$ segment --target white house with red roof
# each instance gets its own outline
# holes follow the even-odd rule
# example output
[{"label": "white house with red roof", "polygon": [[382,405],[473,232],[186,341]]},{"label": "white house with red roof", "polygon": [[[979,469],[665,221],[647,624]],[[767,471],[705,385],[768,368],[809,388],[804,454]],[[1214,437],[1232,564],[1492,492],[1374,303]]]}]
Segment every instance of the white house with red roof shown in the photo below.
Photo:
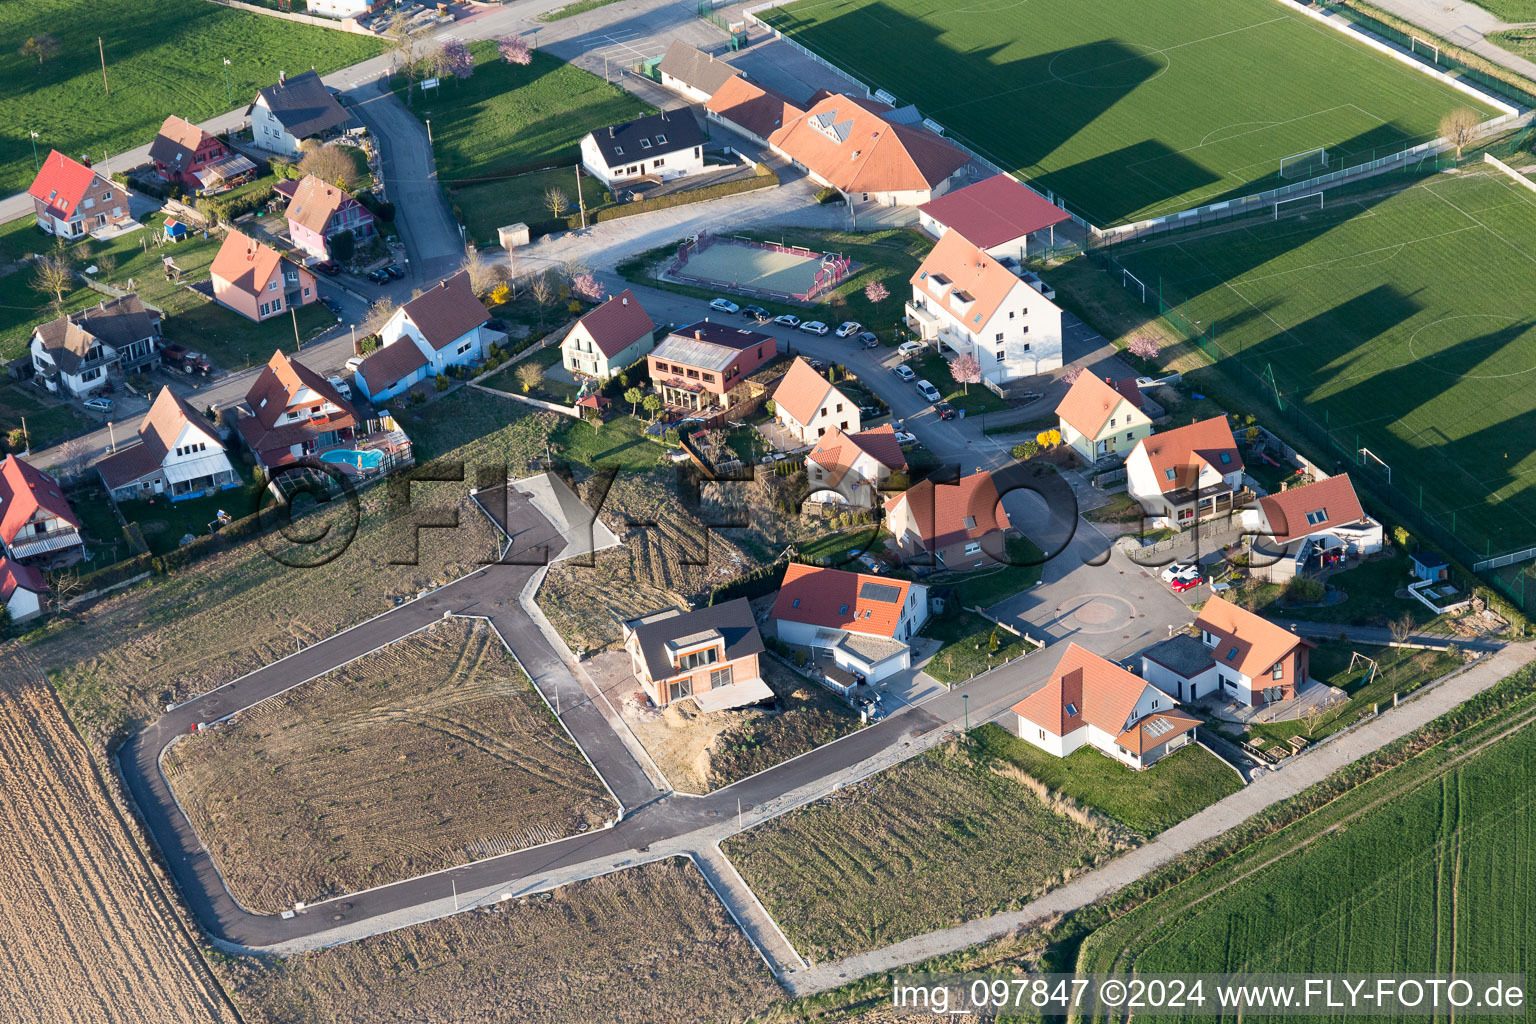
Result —
[{"label": "white house with red roof", "polygon": [[809,648],[816,658],[829,661],[850,676],[872,683],[911,666],[910,640],[920,632],[928,617],[927,586],[909,581],[790,562],[771,613],[780,641]]},{"label": "white house with red roof", "polygon": [[561,343],[562,364],[568,372],[606,380],[643,359],[655,347],[655,325],[630,289],[625,289],[579,319]]},{"label": "white house with red roof", "polygon": [[54,477],[28,464],[13,454],[0,461],[0,551],[16,564],[56,566],[78,560],[84,554],[84,542],[80,532],[81,523]]},{"label": "white house with red roof", "polygon": [[1193,624],[1199,640],[1210,656],[1204,661],[1190,651],[1173,651],[1171,639],[1148,650],[1144,655],[1144,674],[1166,688],[1201,698],[1219,691],[1221,696],[1254,708],[1293,698],[1309,683],[1310,652],[1316,645],[1265,618],[1213,595],[1202,607]]},{"label": "white house with red roof", "polygon": [[48,589],[41,572],[36,567],[19,564],[15,560],[0,556],[0,608],[3,608],[12,622],[25,622],[41,614],[42,598]]},{"label": "white house with red roof", "polygon": [[1143,399],[1136,381],[1130,377],[1116,382],[1085,372],[1078,376],[1056,409],[1062,440],[1077,454],[1090,464],[1102,458],[1123,454],[1131,450],[1137,442],[1153,434],[1153,423],[1143,408]]},{"label": "white house with red roof", "polygon": [[850,434],[834,427],[818,439],[805,459],[811,501],[843,503],[871,509],[881,501],[881,490],[893,473],[907,472],[907,462],[891,424],[885,424],[879,427]]},{"label": "white house with red roof", "polygon": [[238,487],[241,482],[226,454],[226,447],[217,429],[167,386],[162,388],[138,429],[139,444],[123,446],[94,466],[115,500],[149,499],[163,494],[175,501],[210,495],[216,491]]},{"label": "white house with red roof", "polygon": [[903,561],[942,569],[968,570],[1003,560],[1006,532],[1011,526],[991,472],[981,469],[952,483],[937,483],[930,477],[885,501],[886,523]]},{"label": "white house with red roof", "polygon": [[361,392],[375,402],[390,398],[429,376],[441,375],[451,367],[472,365],[482,359],[488,343],[503,336],[486,328],[490,315],[471,287],[468,272],[461,272],[418,295],[395,312],[380,331],[380,347],[364,360],[353,377]]},{"label": "white house with red roof", "polygon": [[773,393],[775,419],[790,434],[802,443],[810,444],[834,428],[847,433],[857,433],[862,429],[858,404],[835,387],[824,375],[813,368],[802,358],[797,356]]},{"label": "white house with red roof", "polygon": [[870,99],[858,99],[842,94],[829,94],[767,136],[770,149],[803,170],[817,183],[837,189],[855,205],[871,204],[879,206],[920,205],[954,187],[963,177],[970,156],[940,137],[917,126],[887,120],[891,107]]},{"label": "white house with red roof", "polygon": [[1168,754],[1194,741],[1198,720],[1178,710],[1178,701],[1164,690],[1070,641],[1047,682],[1011,707],[1013,731],[1023,740],[1062,758],[1087,744],[1134,769],[1145,769]]},{"label": "white house with red roof", "polygon": [[1127,492],[1140,503],[1148,516],[1159,526],[1182,527],[1211,516],[1230,512],[1240,505],[1245,467],[1225,415],[1150,435],[1138,442],[1126,459]]},{"label": "white house with red roof", "polygon": [[919,227],[936,240],[951,231],[956,231],[973,244],[994,257],[1012,257],[1021,261],[1028,255],[1031,236],[1045,231],[1044,245],[1054,244],[1054,226],[1068,219],[1071,215],[1010,175],[998,175],[948,193],[919,207]]},{"label": "white house with red roof", "polygon": [[1251,571],[1276,582],[1337,565],[1350,557],[1362,557],[1382,551],[1384,540],[1383,525],[1366,514],[1347,474],[1341,474],[1264,497],[1243,512],[1243,528],[1248,535]]},{"label": "white house with red roof", "polygon": [[983,377],[999,384],[1059,368],[1062,364],[1062,311],[1058,306],[958,232],[945,232],[911,279],[912,298],[906,305],[906,322],[921,340],[932,342],[941,354],[975,356]]},{"label": "white house with red roof", "polygon": [[63,238],[74,239],[98,230],[131,221],[128,191],[91,167],[53,150],[41,166],[29,190],[40,227],[46,232]]}]

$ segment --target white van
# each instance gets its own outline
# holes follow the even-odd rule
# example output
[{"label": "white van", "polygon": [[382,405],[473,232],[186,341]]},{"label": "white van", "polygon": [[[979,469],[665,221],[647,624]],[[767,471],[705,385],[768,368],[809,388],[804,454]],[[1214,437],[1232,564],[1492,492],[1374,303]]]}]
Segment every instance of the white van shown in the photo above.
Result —
[{"label": "white van", "polygon": [[916,382],[916,390],[924,399],[930,402],[939,402],[941,395],[935,386],[924,378]]}]

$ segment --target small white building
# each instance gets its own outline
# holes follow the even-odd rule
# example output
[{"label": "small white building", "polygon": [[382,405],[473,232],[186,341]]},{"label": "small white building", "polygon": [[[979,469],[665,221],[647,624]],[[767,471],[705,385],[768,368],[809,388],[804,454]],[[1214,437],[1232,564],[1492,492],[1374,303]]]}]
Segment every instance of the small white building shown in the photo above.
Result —
[{"label": "small white building", "polygon": [[1340,564],[1347,559],[1367,556],[1382,551],[1384,540],[1382,525],[1365,513],[1347,473],[1260,498],[1257,504],[1244,510],[1242,518],[1250,549],[1250,570],[1254,575],[1278,582]]},{"label": "small white building", "polygon": [[485,348],[496,334],[485,327],[490,318],[485,306],[474,294],[467,272],[462,272],[426,291],[397,310],[380,331],[380,347],[365,359],[354,375],[355,386],[373,402],[388,399],[427,377],[440,375],[452,366],[468,366],[482,360]]},{"label": "small white building", "polygon": [[912,299],[906,306],[906,322],[921,339],[934,343],[940,353],[951,357],[968,354],[976,359],[982,377],[999,384],[1044,373],[1062,366],[1062,312],[1060,307],[956,231],[949,231],[940,239],[911,279]]},{"label": "small white building", "polygon": [[680,40],[674,39],[658,67],[661,85],[679,93],[696,102],[705,102],[727,82],[742,75],[733,65],[700,50]]},{"label": "small white building", "polygon": [[1233,511],[1243,487],[1244,465],[1225,415],[1148,436],[1139,441],[1126,458],[1127,492],[1138,501],[1156,526],[1182,528],[1204,518]]},{"label": "small white building", "polygon": [[1086,744],[1132,768],[1143,769],[1194,740],[1197,720],[1178,710],[1178,702],[1166,692],[1121,667],[1070,642],[1047,683],[1012,706],[1012,729],[1020,738],[1056,756],[1065,757]]},{"label": "small white building", "polygon": [[42,573],[34,567],[20,564],[11,559],[0,556],[0,607],[6,611],[10,620],[15,623],[25,622],[41,614],[41,601],[47,590]]},{"label": "small white building", "polygon": [[324,84],[316,71],[312,70],[290,78],[281,72],[277,84],[261,90],[246,112],[251,124],[253,146],[267,151],[292,157],[300,155],[302,141],[312,138],[326,138],[342,130],[351,118]]},{"label": "small white building", "polygon": [[801,357],[796,357],[773,394],[775,420],[800,442],[809,445],[833,428],[848,433],[857,433],[861,430],[860,412],[857,404],[838,389]]},{"label": "small white building", "polygon": [[306,0],[306,14],[339,19],[356,18],[372,12],[375,5],[374,0]]},{"label": "small white building", "polygon": [[949,231],[956,231],[989,255],[1021,261],[1031,252],[1030,242],[1040,232],[1048,233],[1036,242],[1036,248],[1054,243],[1054,226],[1070,218],[1070,214],[1009,175],[998,175],[950,192],[919,207],[919,227],[936,240]]},{"label": "small white building", "polygon": [[855,681],[878,682],[893,673],[911,667],[911,640],[920,632],[928,616],[927,586],[902,580],[790,562],[771,614],[781,641],[809,648],[818,661],[832,664],[850,679],[834,675],[828,681],[842,689],[849,689]]},{"label": "small white building", "polygon": [[583,167],[608,187],[645,180],[666,181],[702,172],[705,168],[703,149],[707,139],[690,110],[663,111],[621,124],[589,132],[582,140],[580,147]]}]

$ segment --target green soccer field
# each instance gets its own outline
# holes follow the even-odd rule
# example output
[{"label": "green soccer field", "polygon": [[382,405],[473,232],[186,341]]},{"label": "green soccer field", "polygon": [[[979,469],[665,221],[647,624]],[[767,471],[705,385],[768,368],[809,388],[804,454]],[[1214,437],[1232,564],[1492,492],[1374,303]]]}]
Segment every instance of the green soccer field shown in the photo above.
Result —
[{"label": "green soccer field", "polygon": [[[1459,537],[1480,557],[1536,545],[1536,349],[1536,323],[1529,303],[1536,280],[1536,194],[1492,170],[1444,176],[1385,197],[1328,202],[1328,208],[1200,237],[1118,246],[1112,255],[1153,294],[1157,289],[1213,337],[1228,363],[1240,360],[1326,429],[1344,452],[1367,448],[1390,467],[1392,484]],[[1272,402],[1256,412],[1283,421]]]},{"label": "green soccer field", "polygon": [[1281,160],[1322,146],[1330,150],[1330,166],[1342,166],[1436,137],[1442,115],[1463,106],[1493,117],[1497,109],[1320,24],[1279,0],[970,0],[805,0],[761,13],[760,17],[873,88],[886,88],[980,153],[1064,198],[1071,210],[1102,226],[1150,217],[1283,184]]}]

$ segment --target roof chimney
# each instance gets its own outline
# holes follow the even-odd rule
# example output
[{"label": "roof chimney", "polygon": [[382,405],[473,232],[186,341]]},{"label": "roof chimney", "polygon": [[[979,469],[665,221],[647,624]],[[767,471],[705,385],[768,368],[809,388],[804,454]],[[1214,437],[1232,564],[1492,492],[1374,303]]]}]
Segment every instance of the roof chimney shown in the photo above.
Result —
[{"label": "roof chimney", "polygon": [[703,333],[701,329],[695,329],[694,335],[696,340],[702,340],[703,336]]}]

